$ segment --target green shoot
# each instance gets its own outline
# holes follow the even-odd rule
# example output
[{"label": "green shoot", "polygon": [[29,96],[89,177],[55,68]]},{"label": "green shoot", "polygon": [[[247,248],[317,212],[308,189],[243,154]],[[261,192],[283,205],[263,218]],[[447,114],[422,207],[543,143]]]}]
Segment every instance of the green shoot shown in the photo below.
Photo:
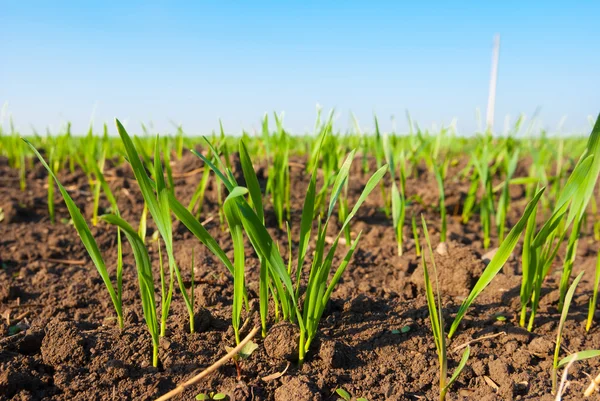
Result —
[{"label": "green shoot", "polygon": [[223,393],[219,393],[212,392],[208,393],[203,393],[196,395],[195,399],[198,400],[202,401],[211,400],[225,400],[227,399],[227,395]]},{"label": "green shoot", "polygon": [[413,214],[411,221],[413,236],[415,244],[415,248],[416,256],[419,257],[421,256],[421,248],[420,243],[417,226],[416,223],[416,219],[414,215]]},{"label": "green shoot", "polygon": [[465,367],[470,354],[470,347],[467,346],[462,356],[461,360],[452,377],[448,380],[446,338],[444,331],[444,323],[437,271],[433,251],[424,217],[422,215],[422,227],[429,252],[429,257],[433,267],[433,273],[435,278],[436,286],[435,293],[431,281],[425,256],[421,258],[424,275],[424,279],[430,320],[440,366],[440,391],[439,400],[444,401],[447,393],[450,387],[456,380],[461,372]]},{"label": "green shoot", "polygon": [[23,138],[23,139],[34,153],[56,183],[62,195],[74,225],[81,239],[83,244],[91,258],[103,281],[108,291],[117,315],[118,324],[121,329],[124,325],[121,299],[120,295],[121,291],[120,273],[118,271],[118,278],[117,282],[119,289],[118,294],[114,289],[107,269],[97,244],[82,214],[64,187],[57,178],[54,173],[34,146]]},{"label": "green shoot", "polygon": [[562,310],[558,328],[555,348],[553,361],[552,378],[552,394],[556,394],[557,380],[557,373],[559,365],[559,357],[561,346],[562,334],[568,313],[569,307],[576,289],[576,288],[584,273],[585,272],[581,272],[575,279],[569,288],[565,297],[564,306]]},{"label": "green shoot", "polygon": [[159,265],[160,271],[161,293],[161,312],[160,333],[160,337],[164,337],[166,334],[166,323],[169,311],[173,293],[174,287],[173,270],[170,266],[169,271],[169,286],[167,291],[166,287],[165,274],[162,254],[161,247],[161,241],[159,237],[156,240],[158,251]]},{"label": "green shoot", "polygon": [[187,207],[189,211],[193,213],[195,206],[198,205],[197,211],[195,214],[198,219],[201,216],[204,203],[205,192],[209,182],[210,173],[210,169],[204,167],[202,177],[198,185],[195,190],[193,195]]},{"label": "green shoot", "polygon": [[[96,181],[93,187],[93,209],[92,224],[96,227],[98,220],[98,216],[99,202],[101,193],[102,185],[101,181],[97,178],[99,174],[96,172]],[[96,163],[93,161],[89,162],[96,165],[96,168],[92,167],[92,171],[102,173],[104,167],[105,159],[105,155],[103,154],[99,161]]]},{"label": "green shoot", "polygon": [[445,203],[444,180],[444,175],[443,170],[439,168],[437,164],[434,164],[434,171],[436,180],[438,185],[439,195],[439,204],[441,223],[440,238],[440,242],[446,242],[447,228],[446,208]]},{"label": "green shoot", "polygon": [[49,164],[53,174],[48,174],[48,179],[47,183],[48,185],[47,198],[48,210],[51,224],[55,224],[55,216],[54,193],[54,182],[53,177],[56,173],[56,167],[57,163],[55,161],[55,151],[52,149],[50,149]]},{"label": "green shoot", "polygon": [[397,247],[398,255],[402,255],[403,251],[404,236],[403,232],[406,208],[405,191],[404,160],[401,160],[400,167],[400,190],[398,187],[396,180],[396,169],[394,156],[392,146],[389,137],[386,135],[383,142],[383,146],[386,159],[389,166],[391,181],[392,181],[391,198],[392,220],[397,242]]},{"label": "green shoot", "polygon": [[557,365],[557,368],[560,368],[568,364],[572,361],[579,361],[597,357],[600,356],[600,350],[583,350],[585,351],[580,351],[572,354],[560,360]]},{"label": "green shoot", "polygon": [[514,153],[512,158],[507,163],[506,168],[507,172],[498,203],[496,219],[496,223],[498,232],[498,241],[501,243],[504,239],[506,224],[506,220],[510,203],[509,188],[511,179],[514,174],[517,167],[519,154],[518,151]]},{"label": "green shoot", "polygon": [[[335,286],[349,263],[360,238],[360,233],[350,247],[330,282],[327,284],[337,246],[342,233],[372,190],[378,185],[387,170],[387,165],[381,167],[369,180],[358,200],[348,215],[326,255],[324,249],[328,224],[340,194],[348,177],[354,155],[354,151],[349,154],[335,178],[332,190],[325,223],[319,225],[316,248],[309,275],[302,313],[298,310],[298,300],[286,265],[283,260],[275,243],[266,229],[258,211],[252,208],[245,196],[248,192],[255,205],[256,191],[238,187],[230,170],[223,165],[216,156],[219,168],[201,154],[196,153],[216,174],[229,191],[228,201],[240,209],[239,221],[236,221],[232,209],[227,211],[236,227],[241,223],[260,260],[264,261],[268,274],[274,285],[276,296],[285,316],[294,317],[300,327],[299,362],[302,363],[305,355],[316,335],[320,319]],[[299,268],[300,271],[310,233],[309,223],[312,218],[315,199],[315,188],[316,175],[314,169],[304,205],[301,232]],[[245,177],[247,183],[252,183],[252,173]],[[261,290],[261,298],[265,296]],[[252,164],[247,164],[248,170]],[[213,147],[213,154],[217,155]]]},{"label": "green shoot", "polygon": [[483,291],[496,275],[501,270],[513,251],[521,235],[524,230],[530,215],[531,215],[544,191],[545,188],[541,188],[536,194],[526,207],[524,213],[515,226],[511,230],[504,241],[500,246],[471,291],[469,295],[462,303],[449,331],[448,336],[450,339],[457,329],[468,308],[479,294]]},{"label": "green shoot", "polygon": [[[169,266],[173,268],[189,315],[190,332],[194,333],[194,315],[193,306],[187,293],[181,274],[174,258],[171,213],[169,202],[169,194],[170,190],[166,188],[163,171],[160,161],[158,145],[158,139],[155,143],[155,153],[153,170],[155,182],[152,182],[148,176],[145,169],[140,160],[140,155],[126,131],[120,122],[116,120],[117,129],[121,138],[134,174],[149,212],[153,219],[162,238],[166,248]],[[145,160],[147,157],[142,152],[142,156]]]},{"label": "green shoot", "polygon": [[600,115],[599,115],[589,137],[585,151],[578,163],[579,165],[589,158],[593,158],[592,164],[585,177],[581,180],[579,188],[572,200],[567,220],[567,227],[572,221],[574,225],[568,242],[567,254],[564,260],[563,269],[560,285],[560,289],[559,310],[564,302],[571,273],[577,250],[577,241],[587,207],[594,193],[594,189],[598,180],[600,173]]},{"label": "green shoot", "polygon": [[159,326],[156,311],[154,288],[154,280],[152,274],[152,267],[149,255],[145,246],[138,234],[126,221],[115,215],[106,215],[101,218],[111,224],[119,227],[125,234],[130,243],[135,258],[138,275],[138,280],[143,311],[145,320],[152,339],[153,351],[152,363],[154,367],[158,367]]},{"label": "green shoot", "polygon": [[243,296],[245,285],[245,249],[244,244],[242,218],[239,210],[235,204],[236,198],[247,193],[247,189],[240,187],[236,187],[227,198],[224,204],[224,210],[231,235],[234,248],[234,287],[232,313],[232,324],[234,329],[236,344],[240,344],[240,337],[239,333],[243,300]]},{"label": "green shoot", "polygon": [[139,223],[138,228],[138,234],[144,243],[146,242],[147,226],[147,216],[148,210],[147,205],[144,201],[144,203]]},{"label": "green shoot", "polygon": [[592,298],[590,300],[587,319],[586,324],[586,331],[589,331],[592,325],[597,303],[598,291],[600,284],[600,250],[598,253],[595,274],[593,292]]},{"label": "green shoot", "polygon": [[531,304],[531,314],[529,319],[528,330],[532,330],[540,299],[542,284],[548,273],[566,234],[564,226],[564,218],[571,201],[581,186],[581,177],[586,175],[593,158],[587,157],[574,169],[561,191],[553,213],[535,235],[535,210],[530,219],[527,226],[522,256],[523,274],[521,289],[521,326],[524,326],[526,315],[527,306]]},{"label": "green shoot", "polygon": [[[349,392],[342,388],[338,388],[337,390],[336,388],[336,394],[340,397],[339,401],[352,401],[353,399],[352,395]],[[362,397],[358,397],[354,400],[359,401],[368,401],[367,398]]]}]

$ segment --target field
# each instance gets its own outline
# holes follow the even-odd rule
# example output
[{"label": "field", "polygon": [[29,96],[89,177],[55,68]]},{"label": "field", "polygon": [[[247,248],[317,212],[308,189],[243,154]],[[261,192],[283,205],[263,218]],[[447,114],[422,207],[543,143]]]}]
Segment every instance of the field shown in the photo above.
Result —
[{"label": "field", "polygon": [[591,383],[600,373],[600,314],[595,310],[600,274],[600,220],[597,182],[600,169],[600,119],[587,136],[553,136],[527,130],[519,120],[512,131],[500,137],[485,133],[460,138],[449,127],[438,132],[423,132],[415,126],[406,134],[337,132],[330,119],[318,118],[313,135],[294,136],[287,133],[279,117],[264,120],[262,134],[228,137],[222,132],[203,137],[188,137],[182,132],[160,137],[146,133],[136,137],[117,122],[119,137],[98,133],[22,137],[15,131],[0,134],[0,400],[153,400],[168,393],[230,353],[232,358],[172,399],[289,400],[572,400],[600,398]]}]

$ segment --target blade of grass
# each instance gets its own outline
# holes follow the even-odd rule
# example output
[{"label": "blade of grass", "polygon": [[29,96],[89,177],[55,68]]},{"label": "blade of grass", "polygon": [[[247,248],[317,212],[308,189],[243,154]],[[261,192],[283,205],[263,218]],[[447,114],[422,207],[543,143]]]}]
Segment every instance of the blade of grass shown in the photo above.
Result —
[{"label": "blade of grass", "polygon": [[64,187],[60,182],[38,151],[30,142],[23,138],[25,142],[34,153],[54,180],[62,195],[74,225],[81,239],[83,244],[91,258],[106,287],[116,312],[120,329],[124,327],[123,318],[122,305],[118,296],[114,289],[107,269],[98,246],[82,214]]},{"label": "blade of grass", "polygon": [[158,366],[159,327],[154,296],[154,281],[152,273],[152,265],[146,248],[143,242],[137,233],[126,221],[115,215],[106,215],[101,218],[110,224],[118,226],[125,234],[130,244],[134,254],[138,275],[138,280],[143,311],[145,320],[152,339],[153,347],[153,352],[152,363],[154,367]]},{"label": "blade of grass", "polygon": [[529,217],[535,208],[545,189],[541,188],[534,197],[528,204],[522,216],[517,223],[511,230],[482,274],[466,299],[462,303],[449,331],[448,337],[451,338],[457,329],[467,310],[475,299],[492,280],[501,269],[510,256],[527,224]]}]

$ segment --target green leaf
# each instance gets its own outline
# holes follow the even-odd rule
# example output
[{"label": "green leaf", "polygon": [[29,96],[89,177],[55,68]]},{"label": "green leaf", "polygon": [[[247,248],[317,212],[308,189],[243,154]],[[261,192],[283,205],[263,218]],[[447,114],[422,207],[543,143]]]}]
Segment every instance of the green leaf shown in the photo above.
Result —
[{"label": "green leaf", "polygon": [[244,143],[241,139],[239,143],[240,160],[247,188],[250,194],[253,206],[260,220],[264,222],[264,216],[262,200],[262,196],[258,179],[255,172],[252,162]]},{"label": "green leaf", "polygon": [[587,359],[594,358],[600,356],[600,350],[587,350],[583,351],[580,351],[572,354],[564,358],[559,361],[557,367],[560,368],[568,364],[572,361],[579,361]]},{"label": "green leaf", "polygon": [[296,274],[296,299],[298,295],[300,284],[300,276],[305,259],[309,244],[312,228],[316,191],[316,168],[312,174],[307,191],[302,211],[298,249],[298,260]]},{"label": "green leaf", "polygon": [[554,357],[554,364],[555,370],[558,366],[558,358],[560,351],[560,346],[562,338],[562,334],[567,317],[571,302],[577,286],[579,282],[584,274],[583,270],[575,279],[567,291],[561,315],[557,332],[557,336]]},{"label": "green leaf", "polygon": [[517,223],[511,230],[482,274],[466,299],[462,303],[449,331],[448,338],[451,338],[471,304],[475,299],[487,286],[501,269],[510,256],[526,226],[529,217],[535,208],[545,189],[541,188],[534,197],[528,204],[522,216]]},{"label": "green leaf", "polygon": [[370,178],[364,188],[359,198],[355,204],[352,210],[348,215],[345,220],[340,231],[340,234],[349,223],[355,215],[362,204],[366,200],[368,196],[387,172],[388,168],[387,164],[379,168]]},{"label": "green leaf", "polygon": [[347,391],[342,388],[338,388],[336,391],[337,394],[344,399],[344,400],[349,401],[351,400],[351,396]]},{"label": "green leaf", "polygon": [[334,207],[345,183],[348,177],[350,168],[353,161],[354,155],[356,151],[354,149],[346,158],[335,179],[333,186],[330,200],[329,205],[327,217],[328,218],[332,215]]},{"label": "green leaf", "polygon": [[154,289],[154,280],[152,272],[152,265],[146,248],[143,242],[135,230],[123,219],[115,215],[105,215],[100,218],[105,221],[120,228],[125,234],[130,244],[133,251],[137,269],[140,294],[144,316],[148,329],[151,335],[154,348],[153,366],[157,366],[157,361],[156,357],[158,350],[159,327],[156,309]]},{"label": "green leaf", "polygon": [[154,148],[154,178],[156,186],[156,193],[160,193],[166,186],[164,178],[164,174],[161,162],[160,151],[160,142],[158,134],[156,136]]},{"label": "green leaf", "polygon": [[236,343],[240,343],[239,330],[245,285],[245,251],[243,235],[243,225],[241,221],[241,216],[236,204],[237,198],[246,194],[248,190],[242,187],[236,187],[227,198],[224,203],[224,211],[229,227],[234,249],[234,289],[232,311],[232,321],[236,339]]},{"label": "green leaf", "polygon": [[[236,356],[239,359],[246,359],[258,348],[258,344],[254,343],[253,341],[249,341],[249,342],[245,344]],[[233,347],[226,346],[224,347],[227,352],[230,352],[236,348]]]},{"label": "green leaf", "polygon": [[118,317],[120,322],[122,321],[122,306],[118,296],[114,289],[107,269],[98,246],[82,214],[64,187],[60,182],[54,173],[34,146],[26,139],[22,138],[24,142],[28,145],[54,180],[62,195],[74,225],[80,237],[83,244],[91,258],[105,285],[108,291]]},{"label": "green leaf", "polygon": [[572,204],[567,221],[569,224],[576,219],[579,220],[585,212],[587,206],[593,194],[600,172],[600,113],[588,139],[585,156],[593,156],[594,160],[591,166],[586,172],[587,173],[580,188],[577,192],[573,199]]},{"label": "green leaf", "polygon": [[[441,384],[446,380],[446,369],[447,363],[446,346],[444,332],[444,322],[441,307],[441,297],[439,291],[439,284],[437,276],[437,270],[426,223],[424,216],[422,214],[422,226],[429,252],[429,257],[434,269],[434,276],[436,283],[436,291],[434,292],[425,255],[421,259],[423,269],[427,303],[430,321],[441,369]],[[436,298],[436,293],[437,291],[437,301]]]},{"label": "green leaf", "polygon": [[227,178],[221,170],[225,171],[225,167],[219,157],[219,154],[214,147],[206,137],[203,138],[211,150],[214,156],[216,163],[219,164],[219,168],[209,160],[200,153],[194,149],[190,150],[203,161],[220,179],[224,184],[229,191],[233,190],[233,189],[237,184],[234,180],[230,180],[231,177]]},{"label": "green leaf", "polygon": [[[184,282],[174,256],[172,234],[172,224],[168,197],[169,190],[164,187],[164,177],[161,178],[162,170],[159,163],[154,165],[154,170],[158,180],[157,184],[153,183],[148,176],[140,160],[137,150],[128,134],[118,119],[115,119],[117,129],[121,138],[137,182],[145,202],[151,215],[164,242],[169,262],[169,265],[173,267],[190,319],[190,331],[194,333],[194,313],[190,298],[186,290]],[[156,188],[160,188],[160,192],[155,193]]]},{"label": "green leaf", "polygon": [[567,209],[573,197],[582,184],[594,158],[592,156],[588,156],[580,163],[579,163],[570,176],[562,190],[554,211],[552,215],[544,224],[535,237],[533,243],[533,247],[537,248],[543,244],[548,237],[558,226],[567,212]]},{"label": "green leaf", "polygon": [[233,276],[234,272],[234,268],[231,262],[217,242],[204,227],[175,197],[173,193],[169,192],[168,195],[168,200],[170,208],[177,218],[179,220],[216,256],[217,256]]},{"label": "green leaf", "polygon": [[456,380],[462,371],[465,367],[467,362],[470,355],[470,346],[467,346],[462,356],[458,366],[456,368],[453,374],[447,383],[445,388],[449,390],[450,387]]}]

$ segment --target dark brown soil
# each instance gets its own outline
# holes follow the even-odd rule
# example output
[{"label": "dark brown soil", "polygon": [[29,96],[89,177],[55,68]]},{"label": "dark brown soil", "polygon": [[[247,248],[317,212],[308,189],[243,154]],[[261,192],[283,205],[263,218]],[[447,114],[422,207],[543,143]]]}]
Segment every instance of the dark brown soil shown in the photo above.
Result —
[{"label": "dark brown soil", "polygon": [[[159,368],[151,367],[151,342],[141,314],[133,256],[125,245],[124,296],[125,330],[119,331],[107,291],[68,219],[67,209],[57,194],[57,224],[49,224],[46,197],[47,175],[37,162],[30,171],[25,193],[18,189],[18,173],[7,166],[6,160],[0,160],[0,205],[4,214],[0,227],[0,400],[151,400],[204,369],[226,353],[225,347],[234,345],[231,324],[231,278],[224,267],[179,223],[175,224],[175,252],[189,286],[191,251],[195,250],[196,333],[188,334],[188,317],[177,289],[168,323],[169,335],[161,341]],[[295,364],[297,330],[287,325],[272,322],[269,337],[256,339],[259,347],[242,365],[242,379],[237,381],[235,364],[229,363],[176,399],[191,400],[197,393],[214,391],[228,394],[230,400],[336,400],[335,389],[342,387],[354,395],[372,400],[436,400],[439,380],[438,360],[428,318],[421,267],[411,239],[407,240],[405,254],[398,257],[391,221],[383,214],[381,193],[374,191],[359,213],[351,230],[364,233],[360,244],[321,321],[320,331],[301,369]],[[558,259],[546,280],[537,325],[531,334],[518,326],[521,246],[469,311],[454,339],[448,342],[451,372],[463,353],[455,348],[471,341],[471,358],[447,399],[508,400],[554,400],[550,393],[550,370],[559,315],[556,307],[562,258]],[[482,237],[477,215],[465,227],[456,216],[469,183],[457,181],[457,171],[451,170],[446,184],[449,238],[446,255],[436,254],[447,326],[484,268]],[[587,272],[575,296],[565,330],[561,357],[579,350],[600,348],[600,328],[597,324],[587,334],[584,328],[599,244],[592,240],[591,227],[585,227],[573,273]],[[434,249],[438,242],[439,213],[434,206],[438,195],[434,178],[425,172],[407,181],[408,195],[419,194],[425,204],[412,203],[407,212],[406,236],[411,238],[409,217],[424,213],[431,228]],[[143,203],[128,166],[108,167],[107,174],[125,219],[137,226]],[[600,374],[600,360],[594,359],[573,365],[564,399],[580,400],[591,375]],[[59,177],[89,219],[92,211],[91,193],[85,176],[80,172],[63,172]],[[212,219],[206,226],[232,258],[231,238],[219,227],[216,190],[210,186],[202,219]],[[292,226],[295,234],[308,178],[301,168],[292,167]],[[116,263],[116,232],[102,223],[92,229],[112,272]],[[256,307],[258,265],[249,246],[247,277],[252,306]],[[177,196],[187,205],[200,174],[177,178]],[[523,190],[517,187],[514,191],[509,223],[514,225],[524,207]],[[202,167],[200,160],[188,155],[173,166],[176,175]],[[350,184],[351,197],[355,200],[366,179],[357,166]],[[287,242],[285,233],[275,228],[275,218],[267,202],[267,222],[283,248]],[[290,366],[282,377],[267,381],[262,379]],[[151,244],[151,257],[157,262],[157,248]],[[264,179],[264,167],[259,170],[259,179]],[[149,238],[154,227],[149,223]]]}]

